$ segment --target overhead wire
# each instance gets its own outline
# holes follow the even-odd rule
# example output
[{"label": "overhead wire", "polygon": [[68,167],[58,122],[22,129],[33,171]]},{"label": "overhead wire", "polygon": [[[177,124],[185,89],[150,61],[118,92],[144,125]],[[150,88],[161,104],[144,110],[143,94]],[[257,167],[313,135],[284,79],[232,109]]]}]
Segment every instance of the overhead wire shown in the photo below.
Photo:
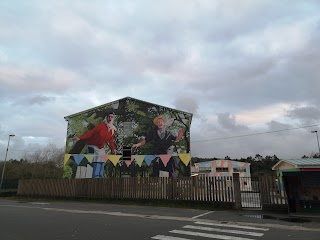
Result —
[{"label": "overhead wire", "polygon": [[[254,136],[268,134],[280,132],[295,130],[308,128],[320,126],[320,124],[316,124],[312,125],[304,126],[299,127],[283,129],[271,131],[255,133],[250,134],[238,135],[233,136],[216,138],[201,140],[192,141],[189,143],[195,143],[206,142],[224,140],[238,138]],[[11,152],[26,152],[30,153],[33,152],[37,152],[40,150],[29,151],[31,150],[24,150],[14,149],[10,149]]]},{"label": "overhead wire", "polygon": [[257,133],[247,134],[242,135],[238,135],[227,137],[216,138],[203,140],[192,141],[189,143],[194,143],[205,142],[214,141],[230,139],[237,138],[253,136],[261,135],[266,134],[281,132],[294,130],[308,128],[313,127],[320,126],[320,124],[314,124],[316,125],[312,125],[299,127],[285,129],[270,131]]}]

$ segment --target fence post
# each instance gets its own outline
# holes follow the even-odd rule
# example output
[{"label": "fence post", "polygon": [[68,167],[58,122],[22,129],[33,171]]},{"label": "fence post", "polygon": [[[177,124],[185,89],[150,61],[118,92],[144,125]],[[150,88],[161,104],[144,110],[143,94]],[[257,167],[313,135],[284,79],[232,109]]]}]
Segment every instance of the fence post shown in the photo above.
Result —
[{"label": "fence post", "polygon": [[260,193],[261,205],[261,209],[264,210],[265,203],[267,203],[267,198],[266,196],[267,190],[265,182],[266,182],[266,176],[259,176],[259,181]]},{"label": "fence post", "polygon": [[235,204],[235,209],[240,209],[242,208],[241,201],[241,197],[240,182],[239,173],[233,173],[233,181],[234,187],[233,185],[234,190]]}]

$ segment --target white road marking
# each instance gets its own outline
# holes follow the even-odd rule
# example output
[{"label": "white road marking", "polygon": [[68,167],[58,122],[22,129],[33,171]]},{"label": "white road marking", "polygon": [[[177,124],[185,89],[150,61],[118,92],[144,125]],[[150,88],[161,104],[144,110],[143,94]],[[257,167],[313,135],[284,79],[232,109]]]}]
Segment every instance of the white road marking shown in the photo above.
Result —
[{"label": "white road marking", "polygon": [[158,235],[153,237],[152,238],[152,239],[165,240],[193,240],[191,239],[176,237],[162,235]]},{"label": "white road marking", "polygon": [[[169,220],[185,222],[194,222],[198,224],[207,224],[205,225],[232,227],[246,229],[258,230],[265,231],[269,231],[265,227],[278,229],[300,231],[320,232],[320,228],[310,228],[302,226],[296,225],[284,225],[277,223],[272,224],[264,222],[265,223],[247,222],[234,222],[230,221],[230,224],[226,225],[227,224],[218,224],[219,220],[199,219],[195,219],[188,217],[183,217],[160,215],[145,215],[139,214],[107,211],[95,211],[71,209],[65,209],[50,207],[52,208],[46,208],[35,205],[18,205],[6,204],[2,204],[2,201],[0,201],[0,208],[3,207],[7,208],[10,207],[19,208],[40,209],[50,211],[57,211],[73,213],[84,214],[97,214],[114,216],[125,217],[133,217],[150,219],[163,220]],[[243,225],[245,224],[249,224],[253,226],[259,226],[257,227],[248,227]],[[262,228],[258,228],[261,226]],[[240,225],[233,225],[238,224]]]},{"label": "white road marking", "polygon": [[195,219],[196,218],[198,218],[209,214],[215,211],[211,211],[204,213],[197,216],[191,217]]},{"label": "white road marking", "polygon": [[231,240],[253,240],[253,239],[238,237],[222,235],[215,234],[211,234],[196,232],[187,231],[179,230],[172,230],[171,233],[181,234],[195,236],[210,238],[216,239]]},{"label": "white road marking", "polygon": [[195,226],[189,225],[187,225],[182,228],[194,229],[199,230],[212,231],[226,233],[238,234],[251,236],[255,236],[260,237],[264,235],[263,233],[251,232],[237,230],[227,229],[216,228],[206,227]]},{"label": "white road marking", "polygon": [[228,227],[244,229],[257,230],[263,231],[267,231],[270,229],[268,228],[262,228],[247,226],[240,225],[228,224],[208,223],[210,222],[194,222],[197,224],[207,225],[211,226]]}]

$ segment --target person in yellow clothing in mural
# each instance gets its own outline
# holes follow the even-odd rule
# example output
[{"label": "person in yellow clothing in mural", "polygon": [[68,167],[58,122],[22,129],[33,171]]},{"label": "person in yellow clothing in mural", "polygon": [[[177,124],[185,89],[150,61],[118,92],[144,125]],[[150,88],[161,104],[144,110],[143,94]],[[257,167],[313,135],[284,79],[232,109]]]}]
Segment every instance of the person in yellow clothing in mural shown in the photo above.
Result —
[{"label": "person in yellow clothing in mural", "polygon": [[78,137],[74,137],[73,140],[77,141],[84,140],[87,147],[87,153],[94,153],[93,168],[93,178],[100,178],[104,177],[104,162],[98,157],[101,155],[106,155],[105,149],[104,147],[106,143],[109,143],[111,149],[114,154],[118,154],[114,142],[114,135],[116,131],[116,127],[112,124],[116,115],[112,112],[111,112],[104,118],[103,123],[99,124],[91,130],[84,134]]}]

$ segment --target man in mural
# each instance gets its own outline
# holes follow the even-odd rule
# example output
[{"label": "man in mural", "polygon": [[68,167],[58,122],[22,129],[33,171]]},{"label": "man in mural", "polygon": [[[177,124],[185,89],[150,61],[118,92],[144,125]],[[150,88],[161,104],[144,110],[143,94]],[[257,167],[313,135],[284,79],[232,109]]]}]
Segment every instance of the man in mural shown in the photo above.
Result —
[{"label": "man in mural", "polygon": [[[132,148],[137,148],[144,145],[149,142],[153,141],[154,145],[154,148],[153,153],[157,155],[158,154],[171,154],[174,152],[173,151],[172,147],[174,142],[176,142],[180,141],[184,134],[185,130],[185,129],[181,128],[177,136],[174,136],[174,134],[167,130],[166,123],[167,123],[167,119],[163,115],[159,115],[153,119],[153,122],[156,126],[149,131],[144,139],[138,143],[132,145]],[[169,169],[169,174],[172,176],[174,173],[174,168],[173,164],[170,164]],[[159,168],[156,169],[158,169],[154,175],[158,175],[156,174],[159,173]]]},{"label": "man in mural", "polygon": [[159,115],[153,119],[153,122],[156,127],[151,129],[148,133],[145,139],[136,144],[133,144],[132,147],[135,148],[142,146],[148,142],[154,141],[154,154],[168,154],[173,152],[170,148],[175,140],[176,142],[180,141],[183,135],[185,130],[182,128],[179,132],[177,136],[174,136],[171,132],[166,129],[166,124],[167,120],[166,119],[163,115]]},{"label": "man in mural", "polygon": [[91,130],[84,134],[79,137],[74,137],[73,140],[78,141],[83,140],[87,146],[87,153],[91,153],[94,154],[93,165],[93,178],[100,178],[104,177],[104,164],[103,160],[98,157],[107,155],[104,147],[106,143],[109,143],[111,149],[114,154],[118,154],[114,142],[114,135],[116,131],[116,128],[113,123],[115,116],[114,112],[109,112],[105,118],[104,117],[103,123],[101,123],[96,126]]}]

